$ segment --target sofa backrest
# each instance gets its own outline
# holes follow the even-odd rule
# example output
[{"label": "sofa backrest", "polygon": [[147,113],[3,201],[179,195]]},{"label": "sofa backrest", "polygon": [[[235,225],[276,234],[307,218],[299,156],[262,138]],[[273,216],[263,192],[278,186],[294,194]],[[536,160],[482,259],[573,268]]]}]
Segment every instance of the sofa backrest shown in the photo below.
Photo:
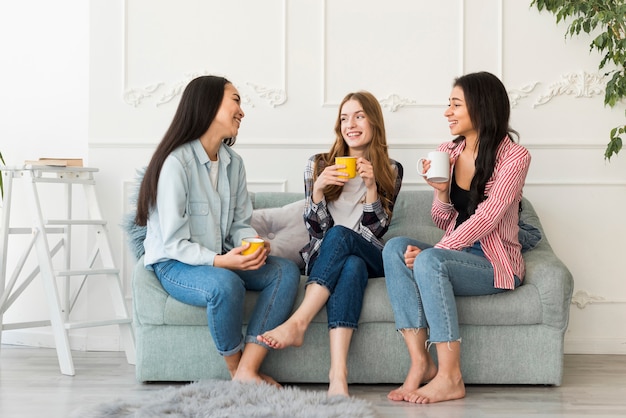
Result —
[{"label": "sofa backrest", "polygon": [[[396,202],[390,228],[384,237],[385,241],[397,236],[408,236],[430,244],[436,244],[443,235],[443,231],[434,225],[431,216],[431,209],[433,194],[432,190],[401,190]],[[258,192],[250,194],[255,209],[278,207],[303,199],[305,195],[295,192]],[[531,204],[527,199],[523,197],[521,219],[525,222],[538,228],[543,232],[539,219]]]}]

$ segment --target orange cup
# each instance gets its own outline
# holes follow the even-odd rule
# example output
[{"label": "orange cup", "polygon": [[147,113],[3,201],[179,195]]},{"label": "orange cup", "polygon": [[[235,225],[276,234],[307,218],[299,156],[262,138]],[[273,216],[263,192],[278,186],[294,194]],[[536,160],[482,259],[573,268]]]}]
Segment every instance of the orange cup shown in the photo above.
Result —
[{"label": "orange cup", "polygon": [[345,156],[343,157],[335,157],[335,164],[345,165],[345,168],[341,169],[337,170],[348,174],[348,178],[352,179],[356,177],[356,157]]},{"label": "orange cup", "polygon": [[254,237],[250,237],[242,239],[242,246],[248,244],[249,242],[250,246],[249,247],[241,252],[242,255],[248,255],[253,253],[259,248],[264,246],[264,241],[262,238]]}]

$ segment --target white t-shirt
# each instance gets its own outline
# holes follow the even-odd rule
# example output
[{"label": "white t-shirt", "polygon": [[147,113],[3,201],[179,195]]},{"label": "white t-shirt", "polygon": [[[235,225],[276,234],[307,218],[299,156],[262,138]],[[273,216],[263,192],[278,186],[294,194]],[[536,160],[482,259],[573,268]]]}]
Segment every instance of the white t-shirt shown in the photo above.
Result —
[{"label": "white t-shirt", "polygon": [[219,169],[219,159],[215,160],[217,161],[210,161],[209,166],[209,176],[214,190],[217,190],[217,186]]},{"label": "white t-shirt", "polygon": [[343,190],[338,199],[328,204],[328,209],[334,221],[335,225],[342,225],[356,231],[360,231],[360,221],[363,214],[363,203],[365,203],[366,187],[361,177],[358,176],[350,180],[343,186]]}]

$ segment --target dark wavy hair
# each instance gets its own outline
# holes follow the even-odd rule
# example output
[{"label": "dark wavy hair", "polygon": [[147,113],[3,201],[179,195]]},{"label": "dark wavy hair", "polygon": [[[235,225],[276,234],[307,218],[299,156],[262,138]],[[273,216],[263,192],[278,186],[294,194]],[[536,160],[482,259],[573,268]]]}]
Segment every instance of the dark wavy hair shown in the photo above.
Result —
[{"label": "dark wavy hair", "polygon": [[[346,94],[339,107],[334,129],[335,133],[335,141],[329,152],[318,156],[314,176],[314,181],[325,167],[334,164],[335,157],[349,155],[349,147],[343,138],[341,130],[341,115],[344,104],[350,100],[355,100],[360,103],[373,132],[373,137],[367,148],[364,157],[371,162],[376,171],[375,175],[378,193],[385,211],[391,216],[392,199],[394,195],[396,174],[391,165],[389,157],[384,120],[380,104],[374,95],[366,91],[361,91]],[[325,198],[328,202],[336,200],[343,190],[343,186],[329,186],[324,191]],[[319,160],[323,160],[324,164],[320,165]]]},{"label": "dark wavy hair", "polygon": [[[186,86],[171,124],[156,149],[145,172],[139,191],[135,221],[140,226],[146,225],[150,210],[156,203],[158,181],[164,161],[173,150],[186,143],[199,138],[206,132],[213,121],[221,105],[226,85],[231,83],[226,78],[208,75],[195,78]],[[234,141],[225,140],[226,145],[232,145]]]},{"label": "dark wavy hair", "polygon": [[[454,81],[453,87],[460,87],[463,91],[468,112],[473,125],[478,134],[478,152],[475,164],[475,173],[470,186],[470,213],[474,212],[479,203],[485,199],[484,195],[486,184],[493,174],[498,148],[502,141],[519,139],[519,133],[510,127],[509,123],[511,108],[508,94],[504,85],[495,75],[487,72],[477,72],[461,76]],[[465,139],[462,135],[454,139],[454,143],[458,144]]]}]

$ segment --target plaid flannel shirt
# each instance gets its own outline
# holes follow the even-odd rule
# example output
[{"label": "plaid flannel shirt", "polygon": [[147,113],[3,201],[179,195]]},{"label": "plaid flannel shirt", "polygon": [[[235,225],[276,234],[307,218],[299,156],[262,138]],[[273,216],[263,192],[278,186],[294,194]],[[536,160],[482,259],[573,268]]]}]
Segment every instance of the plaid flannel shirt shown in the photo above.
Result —
[{"label": "plaid flannel shirt", "polygon": [[[315,162],[317,155],[313,155],[307,162],[304,174],[305,192],[305,206],[303,218],[310,237],[310,242],[301,250],[302,256],[306,264],[305,273],[309,274],[309,266],[318,255],[321,244],[326,232],[334,225],[334,221],[330,213],[325,198],[316,204],[312,200],[314,177]],[[382,238],[389,228],[390,219],[385,211],[379,198],[374,203],[364,203],[361,219],[356,231],[368,241],[381,250],[384,245]],[[396,171],[396,181],[390,209],[392,211],[402,183],[403,173],[403,165],[390,158],[390,163]],[[322,159],[319,164],[324,164]],[[322,166],[321,171],[326,167]]]}]

